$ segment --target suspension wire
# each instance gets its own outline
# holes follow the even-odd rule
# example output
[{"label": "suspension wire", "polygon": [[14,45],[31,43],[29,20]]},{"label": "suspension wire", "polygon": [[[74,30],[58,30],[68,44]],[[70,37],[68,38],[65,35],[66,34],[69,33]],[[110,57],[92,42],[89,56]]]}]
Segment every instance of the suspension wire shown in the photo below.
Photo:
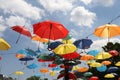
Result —
[{"label": "suspension wire", "polygon": [[112,19],[108,24],[110,24],[114,21],[120,17],[120,15],[118,15],[118,16]]}]

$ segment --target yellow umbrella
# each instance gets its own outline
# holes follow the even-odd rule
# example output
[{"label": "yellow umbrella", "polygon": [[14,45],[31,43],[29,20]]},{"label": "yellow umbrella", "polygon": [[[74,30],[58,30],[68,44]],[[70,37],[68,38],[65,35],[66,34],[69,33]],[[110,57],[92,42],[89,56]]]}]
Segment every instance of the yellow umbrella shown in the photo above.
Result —
[{"label": "yellow umbrella", "polygon": [[68,44],[72,44],[74,42],[70,39],[68,40],[64,40],[63,38],[62,42],[65,44],[70,43]]},{"label": "yellow umbrella", "polygon": [[107,74],[103,77],[108,78],[114,78],[115,76],[111,73],[109,74]]},{"label": "yellow umbrella", "polygon": [[25,73],[21,71],[17,71],[13,73],[16,75],[23,75]]},{"label": "yellow umbrella", "polygon": [[77,70],[81,67],[78,66],[73,66],[72,71]]},{"label": "yellow umbrella", "polygon": [[8,49],[12,47],[8,44],[10,43],[8,43],[2,38],[0,38],[0,50],[8,50]]},{"label": "yellow umbrella", "polygon": [[53,52],[60,55],[72,53],[73,52],[77,49],[75,45],[71,44],[62,44],[60,45],[52,51],[55,51]]},{"label": "yellow umbrella", "polygon": [[120,61],[119,61],[114,65],[119,66],[120,66]]},{"label": "yellow umbrella", "polygon": [[99,60],[98,59],[100,60],[107,59],[113,56],[107,52],[102,52],[98,54],[95,56],[95,59]]},{"label": "yellow umbrella", "polygon": [[103,25],[95,29],[94,34],[99,37],[105,38],[109,38],[120,35],[120,26],[113,24],[107,24]]},{"label": "yellow umbrella", "polygon": [[52,71],[51,73],[50,71],[50,76],[55,76],[57,72],[56,71]]},{"label": "yellow umbrella", "polygon": [[103,65],[98,62],[92,62],[91,64],[90,62],[90,67],[99,67]]}]

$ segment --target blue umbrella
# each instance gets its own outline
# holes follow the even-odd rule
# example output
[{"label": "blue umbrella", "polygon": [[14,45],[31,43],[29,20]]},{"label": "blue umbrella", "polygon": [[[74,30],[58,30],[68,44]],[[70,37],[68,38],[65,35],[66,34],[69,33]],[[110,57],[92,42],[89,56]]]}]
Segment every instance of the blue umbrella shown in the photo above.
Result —
[{"label": "blue umbrella", "polygon": [[38,65],[34,63],[29,65],[28,64],[27,68],[32,69],[34,69],[38,67]]},{"label": "blue umbrella", "polygon": [[106,65],[102,65],[102,66],[96,68],[97,70],[97,71],[101,72],[105,72],[107,70],[107,66]]},{"label": "blue umbrella", "polygon": [[53,50],[54,49],[61,44],[63,44],[63,43],[59,41],[57,41],[50,43],[48,46],[48,50]]},{"label": "blue umbrella", "polygon": [[30,56],[25,56],[25,57],[18,59],[21,61],[25,61],[24,65],[25,64],[26,66],[27,62],[28,61],[34,60],[34,58]]},{"label": "blue umbrella", "polygon": [[26,55],[27,54],[27,50],[23,49],[20,50],[16,53],[19,54],[25,54]]},{"label": "blue umbrella", "polygon": [[118,71],[119,68],[117,67],[109,67],[107,70],[108,73],[110,73]]},{"label": "blue umbrella", "polygon": [[73,45],[74,44],[77,48],[83,49],[87,49],[91,47],[89,46],[93,43],[92,40],[88,39],[81,39],[74,41]]},{"label": "blue umbrella", "polygon": [[34,50],[30,49],[24,49],[27,51],[27,55],[33,56],[37,56],[37,54]]},{"label": "blue umbrella", "polygon": [[98,50],[91,50],[86,53],[93,56],[95,56],[99,53],[101,52]]}]

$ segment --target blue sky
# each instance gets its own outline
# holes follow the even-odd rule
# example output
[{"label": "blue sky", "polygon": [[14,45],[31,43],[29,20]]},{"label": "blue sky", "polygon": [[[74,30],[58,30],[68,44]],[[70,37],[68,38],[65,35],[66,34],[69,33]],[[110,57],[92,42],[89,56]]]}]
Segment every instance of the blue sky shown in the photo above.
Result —
[{"label": "blue sky", "polygon": [[[27,37],[22,35],[17,45],[15,42],[18,36],[18,33],[9,28],[15,25],[21,25],[21,26],[25,25],[25,27],[29,29],[31,32],[32,34],[32,25],[35,23],[46,20],[51,20],[59,22],[63,24],[70,32],[70,34],[74,37],[72,38],[79,39],[84,38],[93,32],[97,27],[107,23],[109,22],[117,16],[120,15],[120,10],[119,6],[120,2],[119,0],[0,0],[0,37],[4,38],[11,46],[11,47],[12,48],[7,51],[0,51],[1,55],[3,58],[0,62],[1,68],[1,72],[8,75],[13,72],[17,70],[21,69],[25,66],[23,65],[22,65],[18,59],[16,59],[14,54],[10,54],[12,53],[16,53],[19,50],[25,48],[37,49],[37,42],[35,42],[31,40]],[[93,35],[89,37],[94,41],[92,48],[96,48],[98,49],[101,47],[100,46],[104,45],[106,41],[105,39],[101,39]],[[25,74],[21,77],[25,78],[32,74],[31,70],[26,69],[25,71],[24,69]],[[113,21],[114,24],[120,25],[120,19],[116,19],[118,20]],[[119,41],[119,37],[117,37],[115,38],[110,40],[116,41]],[[39,70],[38,68],[38,71],[36,70],[38,74]],[[10,76],[17,77],[13,75],[12,75]]]}]

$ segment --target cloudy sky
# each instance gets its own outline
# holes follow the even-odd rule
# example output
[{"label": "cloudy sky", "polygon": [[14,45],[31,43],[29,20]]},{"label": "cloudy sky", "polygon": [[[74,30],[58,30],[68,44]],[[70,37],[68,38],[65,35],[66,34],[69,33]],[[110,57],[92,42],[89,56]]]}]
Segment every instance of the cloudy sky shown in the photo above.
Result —
[{"label": "cloudy sky", "polygon": [[[19,34],[16,32],[10,29],[10,27],[17,25],[24,26],[30,30],[32,34],[33,30],[33,26],[31,26],[35,23],[46,20],[51,20],[59,22],[65,26],[70,32],[70,34],[74,37],[72,38],[79,39],[84,38],[92,33],[97,27],[110,22],[113,19],[120,15],[120,10],[119,6],[120,2],[119,0],[0,0],[0,36],[6,40],[12,46],[10,50],[6,51],[1,51],[2,55],[4,52],[3,59],[0,63],[2,65],[1,70],[2,73],[6,74],[11,73],[15,71],[15,67],[17,71],[17,69],[22,67],[23,66],[19,64],[21,63],[16,59],[14,55],[8,54],[10,53],[14,53],[21,49],[25,48],[29,48],[36,49],[36,42],[30,40],[28,37],[22,36],[21,37],[17,45],[15,42]],[[103,45],[106,43],[106,39],[104,40],[97,37],[98,36],[90,35],[92,36],[88,37],[94,41],[93,48],[94,46],[98,49]],[[118,20],[114,20],[112,23],[119,25],[120,25],[120,19],[116,19]],[[114,39],[110,39],[113,41],[119,41],[119,39],[118,37]],[[29,76],[25,74],[23,77],[27,77]],[[10,66],[8,67],[3,67],[5,66]]]}]

